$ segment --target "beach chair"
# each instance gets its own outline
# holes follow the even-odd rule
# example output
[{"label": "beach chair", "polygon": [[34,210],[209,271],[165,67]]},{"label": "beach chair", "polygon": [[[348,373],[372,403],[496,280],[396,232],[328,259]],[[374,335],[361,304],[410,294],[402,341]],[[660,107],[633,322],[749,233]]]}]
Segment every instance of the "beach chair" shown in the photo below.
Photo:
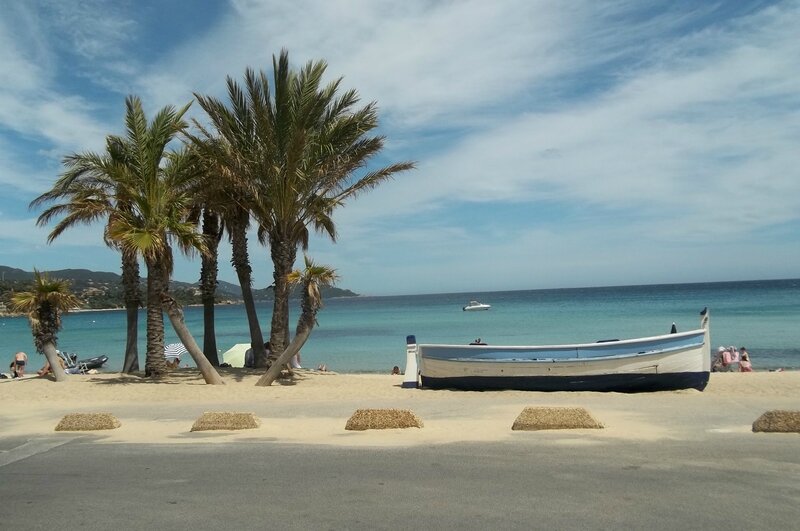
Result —
[{"label": "beach chair", "polygon": [[65,370],[68,374],[86,374],[88,368],[85,363],[76,363],[75,359],[67,354],[68,353],[56,350],[57,354],[62,361],[64,362]]}]

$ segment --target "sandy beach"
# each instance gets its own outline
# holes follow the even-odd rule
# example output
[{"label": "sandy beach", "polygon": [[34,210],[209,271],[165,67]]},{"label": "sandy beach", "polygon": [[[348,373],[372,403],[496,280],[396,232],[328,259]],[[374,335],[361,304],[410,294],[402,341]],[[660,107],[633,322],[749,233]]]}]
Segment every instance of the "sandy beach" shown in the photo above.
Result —
[{"label": "sandy beach", "polygon": [[[240,369],[221,369],[226,386],[206,386],[195,369],[180,369],[159,382],[117,374],[74,376],[62,385],[36,377],[17,381],[1,380],[0,399],[4,405],[1,415],[4,436],[28,438],[54,434],[54,427],[66,413],[105,412],[114,414],[123,424],[117,429],[93,433],[102,441],[112,443],[188,443],[209,441],[209,433],[189,432],[193,423],[204,411],[230,411],[254,413],[262,421],[258,429],[213,433],[214,440],[229,441],[267,438],[276,442],[347,446],[406,446],[471,442],[496,442],[532,439],[553,444],[588,445],[611,441],[702,440],[750,432],[753,420],[769,409],[800,409],[800,371],[749,373],[713,373],[708,389],[636,394],[573,392],[546,393],[513,391],[476,392],[402,389],[402,376],[367,374],[343,374],[298,371],[294,383],[255,387],[259,373]],[[527,406],[583,406],[603,424],[605,429],[518,433],[509,429],[517,415]],[[357,408],[390,408],[411,409],[424,423],[423,429],[350,431],[343,429],[347,420]],[[783,435],[751,434],[755,437],[787,437]]]}]

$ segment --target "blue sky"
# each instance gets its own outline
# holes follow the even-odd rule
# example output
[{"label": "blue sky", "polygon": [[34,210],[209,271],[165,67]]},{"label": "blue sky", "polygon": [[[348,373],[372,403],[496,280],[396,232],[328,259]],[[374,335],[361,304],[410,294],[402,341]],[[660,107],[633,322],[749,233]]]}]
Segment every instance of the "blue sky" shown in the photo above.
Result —
[{"label": "blue sky", "polygon": [[[167,104],[181,105],[191,100],[193,91],[224,97],[225,76],[241,79],[245,67],[269,70],[272,55],[287,47],[294,65],[325,58],[330,76],[379,104],[382,132],[389,137],[382,161],[416,160],[418,168],[360,197],[336,213],[339,242],[313,238],[309,255],[339,270],[342,285],[363,294],[400,294],[800,277],[800,2],[549,1],[313,0],[284,1],[80,0],[0,1],[0,263],[28,270],[72,268],[119,271],[119,256],[103,246],[100,225],[72,230],[50,246],[27,204],[58,177],[61,157],[71,152],[102,149],[105,135],[122,132],[125,95],[140,95],[150,113]],[[256,288],[272,282],[268,251],[251,238],[251,249]],[[174,278],[194,282],[199,275],[199,259],[178,259]],[[235,282],[227,247],[222,250],[220,278]],[[190,112],[203,119],[196,104]]]}]

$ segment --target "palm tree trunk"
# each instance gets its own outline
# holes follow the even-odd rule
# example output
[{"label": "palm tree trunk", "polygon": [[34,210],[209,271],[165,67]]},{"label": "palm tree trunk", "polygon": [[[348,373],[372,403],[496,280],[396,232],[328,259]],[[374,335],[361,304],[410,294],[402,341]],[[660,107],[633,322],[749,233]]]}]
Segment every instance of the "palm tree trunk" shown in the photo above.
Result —
[{"label": "palm tree trunk", "polygon": [[201,255],[201,270],[200,283],[204,314],[204,323],[203,352],[210,363],[214,366],[219,366],[219,360],[215,332],[214,306],[218,272],[218,247],[222,233],[220,229],[219,218],[216,214],[206,208],[203,212],[203,233],[206,237],[209,253]]},{"label": "palm tree trunk", "polygon": [[236,270],[242,292],[242,296],[248,320],[251,341],[256,367],[266,367],[267,363],[266,351],[264,345],[263,336],[256,312],[251,286],[252,282],[247,243],[246,228],[246,219],[248,215],[245,210],[237,219],[233,219],[230,228],[230,232],[232,248],[232,264]]},{"label": "palm tree trunk", "polygon": [[127,324],[126,347],[125,355],[122,372],[128,374],[140,371],[138,355],[138,322],[139,304],[130,305],[126,303]]},{"label": "palm tree trunk", "polygon": [[270,386],[279,375],[281,371],[289,362],[293,356],[301,350],[311,333],[313,325],[307,328],[302,332],[296,335],[289,345],[277,358],[271,365],[265,374],[260,378],[256,384],[258,386]]},{"label": "palm tree trunk", "polygon": [[145,364],[145,377],[160,378],[166,373],[166,366],[164,354],[164,328],[161,295],[164,291],[164,273],[162,265],[158,262],[153,260],[147,260],[148,275],[147,280],[147,348]]},{"label": "palm tree trunk", "polygon": [[56,351],[56,346],[51,342],[47,342],[42,345],[42,350],[50,366],[52,372],[55,378],[56,382],[62,382],[68,379],[68,376],[64,370],[59,360],[60,359]]},{"label": "palm tree trunk", "polygon": [[225,384],[223,380],[198,346],[185,323],[183,313],[174,299],[167,293],[162,293],[162,300],[163,306],[166,311],[171,323],[182,343],[187,349],[204,378],[206,384],[219,385]]},{"label": "palm tree trunk", "polygon": [[316,323],[316,315],[321,305],[312,301],[308,294],[308,286],[304,284],[303,289],[302,311],[298,321],[295,337],[288,346],[277,358],[256,384],[258,386],[270,386],[279,375],[284,366],[286,366],[294,355],[300,352],[311,333]]},{"label": "palm tree trunk", "polygon": [[272,352],[283,352],[289,343],[289,303],[290,287],[286,277],[292,270],[296,257],[296,247],[294,243],[289,243],[287,238],[270,238],[270,249],[274,270],[273,276],[274,282],[274,304],[271,325],[270,344]]},{"label": "palm tree trunk", "polygon": [[218,367],[220,363],[217,348],[215,333],[215,310],[214,299],[203,297],[203,319],[204,323],[203,346],[203,353],[205,357],[213,366]]},{"label": "palm tree trunk", "polygon": [[138,347],[138,311],[141,303],[139,266],[136,254],[130,251],[122,250],[122,280],[124,292],[126,311],[127,328],[125,357],[122,369],[124,373],[139,372]]}]

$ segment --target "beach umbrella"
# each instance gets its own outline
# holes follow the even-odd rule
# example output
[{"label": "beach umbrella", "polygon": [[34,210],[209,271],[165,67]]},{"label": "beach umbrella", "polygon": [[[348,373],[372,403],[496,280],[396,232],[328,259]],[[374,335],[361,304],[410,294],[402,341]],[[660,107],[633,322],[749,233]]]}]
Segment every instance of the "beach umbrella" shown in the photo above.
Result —
[{"label": "beach umbrella", "polygon": [[241,344],[237,344],[223,354],[223,361],[229,364],[233,367],[244,367],[244,360],[246,351],[251,347],[250,343],[243,343]]},{"label": "beach umbrella", "polygon": [[188,352],[185,347],[182,343],[172,343],[164,346],[164,356],[167,358],[180,358],[183,354]]}]

